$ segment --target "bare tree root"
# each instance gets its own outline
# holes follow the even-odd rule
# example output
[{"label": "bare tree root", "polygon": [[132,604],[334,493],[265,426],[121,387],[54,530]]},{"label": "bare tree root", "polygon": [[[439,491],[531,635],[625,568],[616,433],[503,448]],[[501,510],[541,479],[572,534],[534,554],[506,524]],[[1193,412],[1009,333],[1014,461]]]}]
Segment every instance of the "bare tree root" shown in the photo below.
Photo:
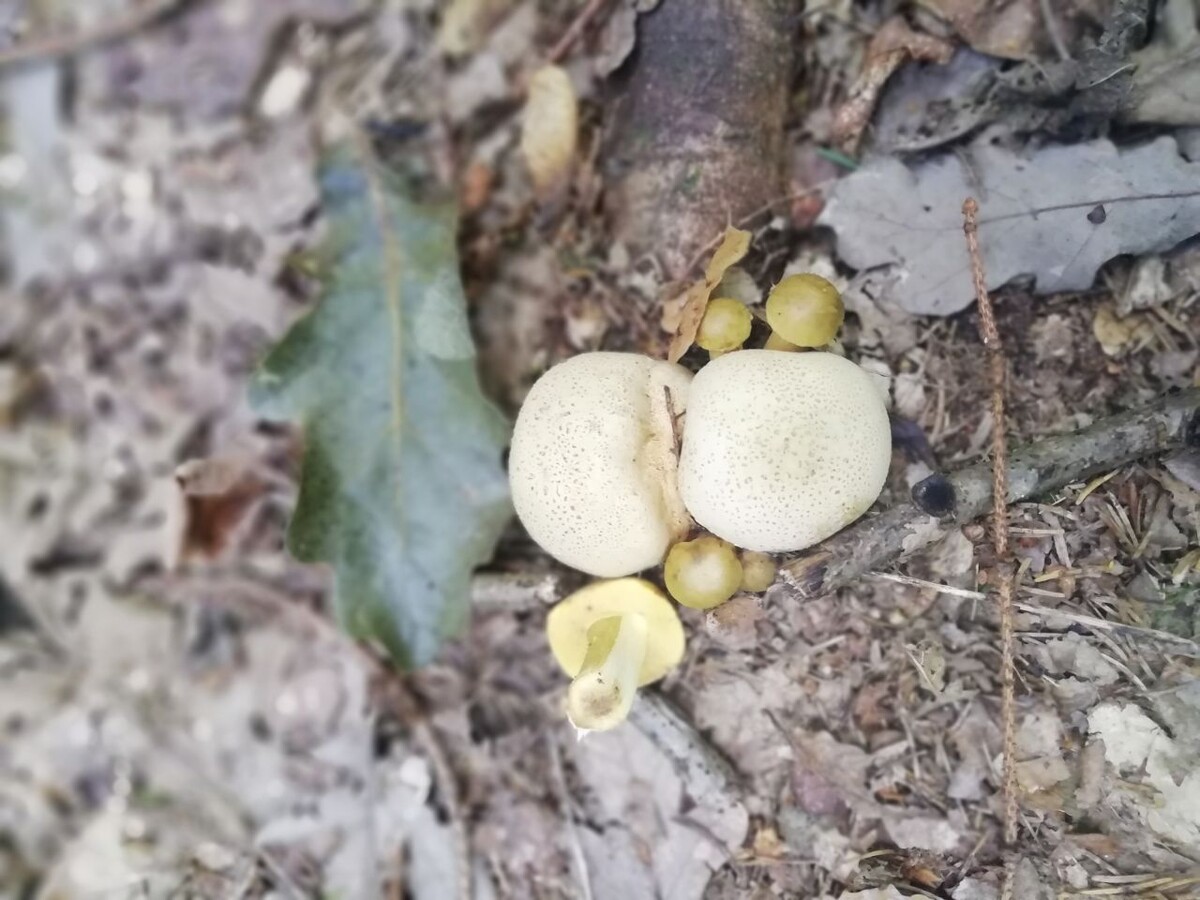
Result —
[{"label": "bare tree root", "polygon": [[[1145,408],[1107,417],[1082,430],[1033,442],[1015,450],[1008,461],[1008,504],[1052,492],[1066,485],[1113,469],[1134,460],[1166,452],[1187,444],[1200,444],[1200,389],[1190,389],[1160,398]],[[880,514],[858,522],[828,540],[789,559],[780,569],[780,588],[796,598],[813,598],[840,589],[871,570],[882,568],[941,539],[949,529],[972,522],[989,511],[992,503],[993,470],[990,461],[966,468],[948,477],[956,496],[955,510],[941,519],[929,515],[910,502],[900,502]]]},{"label": "bare tree root", "polygon": [[616,237],[638,252],[658,255],[672,278],[683,278],[695,252],[728,224],[784,195],[785,126],[793,58],[791,18],[797,7],[795,0],[757,0],[751,3],[732,3],[725,0],[663,0],[656,9],[639,17],[635,55],[618,75],[614,122],[604,155],[609,206]]}]

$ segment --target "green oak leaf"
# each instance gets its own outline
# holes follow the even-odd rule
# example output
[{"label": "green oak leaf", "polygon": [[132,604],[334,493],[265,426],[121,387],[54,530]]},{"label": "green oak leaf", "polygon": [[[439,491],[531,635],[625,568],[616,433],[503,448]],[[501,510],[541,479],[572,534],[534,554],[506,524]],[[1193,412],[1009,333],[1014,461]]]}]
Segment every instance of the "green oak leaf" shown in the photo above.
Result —
[{"label": "green oak leaf", "polygon": [[462,629],[468,614],[471,570],[489,558],[511,511],[501,457],[510,427],[480,390],[458,268],[455,209],[451,203],[415,199],[400,177],[384,171],[366,151],[341,150],[331,155],[321,175],[323,206],[329,227],[323,297],[315,310],[299,321],[265,359],[250,386],[251,403],[264,418],[298,421],[304,427],[305,447],[298,502],[288,532],[288,549],[301,561],[330,563],[336,571],[335,604],[342,626],[355,637],[380,639],[402,665],[422,665],[434,658],[442,641]]}]

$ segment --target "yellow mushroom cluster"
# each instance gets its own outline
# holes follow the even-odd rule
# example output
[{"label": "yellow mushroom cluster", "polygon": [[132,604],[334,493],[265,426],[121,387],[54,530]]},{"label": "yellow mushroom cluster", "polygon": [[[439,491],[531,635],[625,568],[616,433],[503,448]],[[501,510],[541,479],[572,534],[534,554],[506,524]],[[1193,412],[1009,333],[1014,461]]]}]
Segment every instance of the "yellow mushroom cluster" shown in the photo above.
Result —
[{"label": "yellow mushroom cluster", "polygon": [[634,354],[599,352],[581,354],[552,368],[534,385],[517,418],[509,464],[514,506],[529,535],[553,557],[601,579],[564,599],[550,612],[547,628],[551,649],[572,682],[567,694],[567,716],[581,730],[605,730],[625,720],[638,687],[661,678],[682,659],[685,635],[675,607],[653,582],[628,576],[662,565],[662,580],[670,596],[684,606],[707,611],[742,591],[762,592],[776,580],[775,553],[800,550],[822,541],[862,515],[880,495],[891,459],[890,427],[882,393],[868,372],[834,352],[795,352],[832,348],[845,313],[836,287],[816,274],[784,277],[770,292],[764,310],[771,334],[764,349],[741,349],[753,331],[754,314],[741,300],[721,297],[708,301],[695,341],[713,357],[695,376],[683,366]]}]

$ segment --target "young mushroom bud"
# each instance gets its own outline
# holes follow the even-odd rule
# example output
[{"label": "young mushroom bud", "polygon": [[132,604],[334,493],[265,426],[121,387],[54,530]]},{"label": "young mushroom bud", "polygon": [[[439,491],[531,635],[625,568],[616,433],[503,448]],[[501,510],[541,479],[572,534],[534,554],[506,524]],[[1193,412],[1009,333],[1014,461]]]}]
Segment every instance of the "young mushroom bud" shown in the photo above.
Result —
[{"label": "young mushroom bud", "polygon": [[671,596],[682,605],[695,609],[709,609],[727,601],[738,589],[743,577],[742,566],[732,545],[718,538],[706,535],[693,540],[675,544],[668,553],[664,565],[664,581]]},{"label": "young mushroom bud", "polygon": [[717,354],[728,352],[740,348],[749,336],[752,328],[753,317],[745,305],[736,299],[728,298],[717,298],[709,301],[699,327],[696,342],[701,348]]},{"label": "young mushroom bud", "polygon": [[633,577],[593,583],[569,596],[551,610],[547,619],[547,637],[554,656],[567,675],[573,678],[567,697],[568,717],[580,730],[607,730],[624,721],[632,705],[637,688],[661,679],[682,660],[685,644],[684,631],[674,607],[653,584]]},{"label": "young mushroom bud", "polygon": [[828,537],[863,514],[878,497],[887,475],[891,454],[890,424],[882,396],[867,371],[832,353],[788,353],[765,350],[746,350],[711,361],[692,381],[679,470],[679,490],[689,513],[709,532],[745,550],[779,552],[804,549]]},{"label": "young mushroom bud", "polygon": [[691,374],[680,366],[633,354],[597,352],[581,354],[551,368],[535,383],[521,409],[515,425],[509,460],[510,483],[515,511],[531,537],[551,555],[567,565],[599,577],[625,576],[661,563],[670,543],[687,533],[690,522],[677,491],[676,429],[686,404]]},{"label": "young mushroom bud", "polygon": [[766,305],[766,315],[769,326],[785,341],[799,347],[822,347],[834,339],[844,320],[844,308],[838,289],[827,280],[815,274],[796,274],[782,279],[770,292]]},{"label": "young mushroom bud", "polygon": [[762,593],[769,589],[774,583],[777,576],[778,567],[773,557],[765,553],[753,551],[744,551],[741,555],[742,579],[740,587],[741,591],[753,593]]}]

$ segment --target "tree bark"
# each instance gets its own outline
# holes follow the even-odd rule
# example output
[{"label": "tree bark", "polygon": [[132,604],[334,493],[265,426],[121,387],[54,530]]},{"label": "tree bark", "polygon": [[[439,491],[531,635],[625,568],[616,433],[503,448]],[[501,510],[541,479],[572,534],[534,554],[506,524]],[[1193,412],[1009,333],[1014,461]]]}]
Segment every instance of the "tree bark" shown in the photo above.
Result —
[{"label": "tree bark", "polygon": [[693,255],[726,227],[784,194],[785,125],[793,60],[791,33],[796,0],[663,0],[655,10],[640,16],[634,54],[615,79],[614,123],[605,150],[608,205],[616,236],[637,253],[655,252],[672,278],[683,278]]}]

